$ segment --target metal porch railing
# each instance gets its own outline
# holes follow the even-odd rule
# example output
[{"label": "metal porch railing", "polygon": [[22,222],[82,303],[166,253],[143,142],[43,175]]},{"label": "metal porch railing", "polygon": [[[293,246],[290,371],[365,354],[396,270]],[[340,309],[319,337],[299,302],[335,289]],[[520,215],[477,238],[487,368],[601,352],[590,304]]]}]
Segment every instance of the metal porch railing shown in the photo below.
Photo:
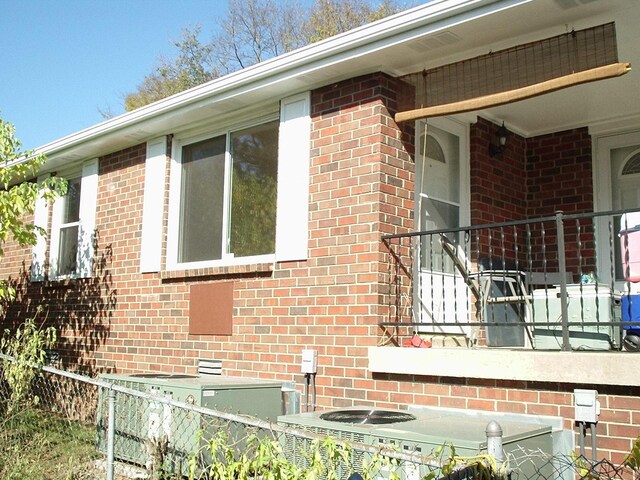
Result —
[{"label": "metal porch railing", "polygon": [[595,213],[566,215],[559,211],[553,216],[534,219],[383,236],[382,240],[388,249],[388,318],[379,325],[386,329],[394,328],[397,335],[462,335],[474,343],[489,347],[522,347],[546,350],[640,350],[640,273],[634,271],[640,263],[640,211],[622,210]]}]

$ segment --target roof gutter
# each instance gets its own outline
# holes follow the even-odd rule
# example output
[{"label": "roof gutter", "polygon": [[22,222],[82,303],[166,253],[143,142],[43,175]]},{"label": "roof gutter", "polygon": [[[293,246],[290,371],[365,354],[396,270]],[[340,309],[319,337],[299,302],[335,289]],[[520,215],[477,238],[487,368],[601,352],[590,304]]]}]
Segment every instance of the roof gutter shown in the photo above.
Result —
[{"label": "roof gutter", "polygon": [[426,4],[394,15],[260,63],[206,83],[127,113],[118,116],[39,147],[35,151],[52,159],[78,147],[109,136],[114,136],[128,128],[132,128],[147,121],[207,102],[212,102],[218,97],[250,91],[258,84],[269,80],[276,81],[290,78],[303,69],[310,71],[317,70],[326,64],[328,59],[341,57],[343,62],[347,54],[352,53],[361,56],[381,48],[381,44],[398,43],[424,34],[425,28],[442,23],[446,26],[482,16],[534,0],[434,0]]}]

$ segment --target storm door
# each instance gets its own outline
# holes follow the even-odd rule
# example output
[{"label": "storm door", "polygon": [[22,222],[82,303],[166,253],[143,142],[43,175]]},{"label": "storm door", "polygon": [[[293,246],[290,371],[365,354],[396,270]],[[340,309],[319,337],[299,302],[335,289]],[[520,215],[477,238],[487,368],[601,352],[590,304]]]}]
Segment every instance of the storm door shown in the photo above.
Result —
[{"label": "storm door", "polygon": [[[447,119],[418,120],[416,127],[416,229],[423,232],[456,228],[468,225],[468,183],[468,126]],[[460,272],[455,268],[452,260],[442,249],[439,235],[422,235],[416,242],[418,253],[416,257],[416,270],[420,273],[414,285],[414,311],[424,325],[418,330],[432,332],[466,334],[470,331],[469,327],[455,324],[469,322],[470,294]],[[452,242],[464,242],[464,238],[457,232],[445,233]]]},{"label": "storm door", "polygon": [[[602,211],[640,208],[640,131],[625,134],[609,136],[597,139],[597,175],[594,185],[596,192],[597,210]],[[601,281],[609,283],[612,270],[607,249],[610,244],[608,218],[598,220],[598,275]],[[621,249],[618,234],[622,228],[619,217],[614,217],[613,222],[613,244],[615,264],[613,270],[616,289],[627,290],[630,286],[624,283],[621,255]],[[630,284],[633,291],[640,291],[640,284]]]},{"label": "storm door", "polygon": [[[611,150],[612,196],[613,210],[632,209],[640,208],[640,145],[633,145],[626,147],[622,147]],[[614,242],[616,265],[615,267],[616,283],[620,283],[624,282],[622,263],[621,245],[620,242]],[[614,232],[617,232],[631,225],[622,226],[620,216],[614,219]]]}]

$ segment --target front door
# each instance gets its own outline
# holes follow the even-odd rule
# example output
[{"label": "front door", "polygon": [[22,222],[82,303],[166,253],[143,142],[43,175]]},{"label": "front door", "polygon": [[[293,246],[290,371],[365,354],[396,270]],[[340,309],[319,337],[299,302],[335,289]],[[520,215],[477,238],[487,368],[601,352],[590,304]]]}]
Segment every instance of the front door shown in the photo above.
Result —
[{"label": "front door", "polygon": [[[456,228],[468,224],[469,211],[468,206],[468,126],[448,119],[419,120],[416,125],[416,228],[420,231],[426,231]],[[417,269],[420,273],[414,289],[414,310],[419,316],[419,321],[425,324],[419,330],[432,332],[466,334],[470,331],[469,327],[455,324],[469,321],[470,296],[462,276],[442,249],[438,236],[426,236],[421,238],[418,246],[420,253],[416,255]],[[449,233],[450,240],[460,241],[458,233]]]}]

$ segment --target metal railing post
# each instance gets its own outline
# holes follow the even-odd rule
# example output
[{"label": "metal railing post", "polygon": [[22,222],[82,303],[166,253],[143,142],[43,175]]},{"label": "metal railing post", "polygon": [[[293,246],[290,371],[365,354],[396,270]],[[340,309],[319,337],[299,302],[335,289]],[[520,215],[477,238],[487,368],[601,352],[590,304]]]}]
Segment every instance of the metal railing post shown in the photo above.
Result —
[{"label": "metal railing post", "polygon": [[556,218],[557,245],[558,253],[558,268],[560,275],[560,293],[561,313],[562,335],[562,351],[571,351],[570,336],[568,322],[567,286],[566,277],[566,259],[565,244],[563,214],[562,211],[556,211]]},{"label": "metal railing post", "polygon": [[109,388],[108,403],[108,419],[107,442],[106,476],[106,480],[113,480],[114,476],[114,446],[115,436],[116,392],[112,387]]}]

